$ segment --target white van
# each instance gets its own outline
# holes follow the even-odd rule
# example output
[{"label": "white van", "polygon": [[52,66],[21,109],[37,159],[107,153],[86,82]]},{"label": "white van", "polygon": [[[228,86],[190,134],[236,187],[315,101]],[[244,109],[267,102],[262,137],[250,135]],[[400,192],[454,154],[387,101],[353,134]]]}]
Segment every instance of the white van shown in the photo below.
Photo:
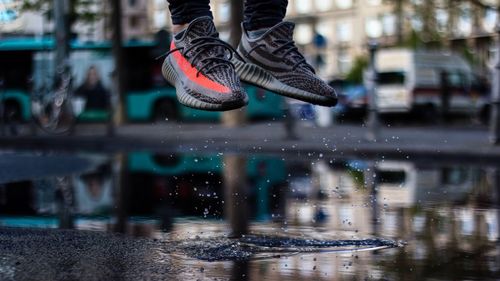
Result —
[{"label": "white van", "polygon": [[457,113],[476,114],[489,103],[489,93],[478,93],[474,91],[475,77],[469,64],[461,57],[455,54],[436,51],[415,51],[407,49],[383,49],[378,52],[376,58],[376,66],[378,73],[377,104],[380,113],[406,113],[421,110],[434,113],[439,112],[442,103],[441,93],[442,73],[446,73],[449,92],[449,113]]},{"label": "white van", "polygon": [[391,207],[409,207],[421,202],[451,202],[464,200],[478,183],[480,170],[457,167],[447,167],[443,168],[431,167],[427,165],[418,166],[414,163],[405,161],[385,161],[377,164],[376,167],[377,172],[379,197],[383,202]]}]

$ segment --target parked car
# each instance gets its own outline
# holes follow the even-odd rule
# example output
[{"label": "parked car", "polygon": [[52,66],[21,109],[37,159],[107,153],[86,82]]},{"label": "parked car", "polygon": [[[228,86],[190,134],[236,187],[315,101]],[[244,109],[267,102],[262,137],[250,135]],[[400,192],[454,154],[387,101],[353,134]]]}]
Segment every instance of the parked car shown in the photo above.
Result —
[{"label": "parked car", "polygon": [[332,108],[334,116],[342,118],[344,117],[348,118],[355,117],[364,117],[366,113],[368,105],[368,100],[366,88],[362,85],[358,84],[354,84],[341,79],[337,79],[332,81],[329,83],[336,91],[339,97],[339,101],[337,106]]}]

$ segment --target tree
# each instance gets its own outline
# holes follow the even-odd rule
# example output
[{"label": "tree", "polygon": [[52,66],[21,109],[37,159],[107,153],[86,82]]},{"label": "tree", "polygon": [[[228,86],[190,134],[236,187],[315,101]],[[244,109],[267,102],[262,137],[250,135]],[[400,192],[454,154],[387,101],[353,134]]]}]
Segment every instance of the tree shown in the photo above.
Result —
[{"label": "tree", "polygon": [[[429,0],[421,0],[417,5],[414,1],[408,0],[385,0],[386,3],[392,5],[394,9],[393,12],[396,17],[396,27],[397,45],[407,45],[408,41],[405,44],[405,37],[412,42],[416,38],[427,44],[433,44],[442,42],[443,34],[438,32],[438,23],[436,19],[436,11],[439,5],[439,1]],[[448,0],[441,3],[445,3],[440,7],[447,10],[449,14],[448,25],[448,29],[453,26],[453,22],[459,13],[458,8],[462,3],[469,3],[474,13],[473,17],[479,15],[482,10],[489,9],[495,10],[499,9],[483,0]],[[411,33],[404,32],[405,22],[409,16],[420,21],[421,25],[420,31],[413,28]],[[412,15],[404,14],[407,10],[412,10]],[[407,38],[409,36],[414,38]]]},{"label": "tree", "polygon": [[[72,26],[75,22],[90,23],[94,22],[100,18],[104,15],[102,9],[95,9],[95,4],[101,4],[101,1],[89,0],[69,0],[69,25]],[[34,12],[46,11],[46,15],[49,19],[53,19],[53,0],[21,0],[21,11],[36,11]]]},{"label": "tree", "polygon": [[351,69],[347,75],[346,76],[346,80],[353,83],[357,84],[361,84],[363,81],[363,73],[366,68],[368,65],[368,61],[367,57],[363,56],[358,56],[360,57],[356,57],[353,65]]}]

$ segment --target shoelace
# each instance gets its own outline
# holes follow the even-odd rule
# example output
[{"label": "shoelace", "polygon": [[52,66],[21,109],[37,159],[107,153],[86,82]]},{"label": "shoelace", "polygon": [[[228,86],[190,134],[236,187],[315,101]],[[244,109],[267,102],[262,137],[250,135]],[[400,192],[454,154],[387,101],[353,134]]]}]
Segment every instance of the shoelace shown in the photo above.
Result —
[{"label": "shoelace", "polygon": [[[234,64],[231,61],[236,51],[231,45],[221,40],[218,33],[213,33],[207,36],[201,36],[191,41],[192,45],[188,48],[182,47],[176,48],[169,51],[161,57],[166,57],[179,50],[193,66],[199,62],[203,65],[198,70],[196,76],[198,77],[200,73],[207,74],[219,67],[230,67],[235,68]],[[224,51],[220,52],[220,54],[199,60],[202,54],[209,51],[209,47],[222,47]],[[196,52],[188,58],[187,54],[192,51]],[[225,50],[229,51],[229,56],[227,59]]]},{"label": "shoelace", "polygon": [[[280,57],[282,60],[289,58],[290,53],[292,56],[292,62],[296,61],[291,69],[294,70],[298,67],[302,65],[306,66],[310,70],[314,73],[314,68],[308,64],[306,60],[300,52],[297,47],[294,40],[288,39],[277,39],[272,42],[280,46],[270,53],[274,55],[278,55],[281,51],[282,53]],[[258,48],[262,48],[263,47],[267,48],[267,45],[262,43],[257,45],[250,49],[247,55],[249,55]]]}]

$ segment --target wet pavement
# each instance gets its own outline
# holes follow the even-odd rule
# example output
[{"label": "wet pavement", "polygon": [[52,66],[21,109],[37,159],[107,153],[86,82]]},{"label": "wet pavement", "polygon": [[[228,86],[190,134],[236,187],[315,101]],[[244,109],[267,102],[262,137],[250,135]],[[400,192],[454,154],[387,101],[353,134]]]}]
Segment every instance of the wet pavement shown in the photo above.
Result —
[{"label": "wet pavement", "polygon": [[35,153],[2,152],[0,165],[0,280],[499,280],[500,272],[500,167],[465,163],[446,164],[385,159],[373,160],[332,158],[319,154],[312,158],[292,157],[288,154],[240,154],[154,153],[141,151],[115,154],[72,154],[41,152]]},{"label": "wet pavement", "polygon": [[262,153],[296,155],[303,158],[312,155],[312,160],[320,154],[330,157],[348,159],[358,158],[376,160],[387,158],[404,160],[438,162],[450,164],[463,161],[497,165],[500,154],[500,147],[490,145],[488,128],[479,126],[419,126],[415,125],[403,126],[385,124],[380,128],[377,142],[366,139],[370,130],[364,125],[337,125],[327,128],[316,127],[309,123],[297,122],[294,135],[298,138],[291,138],[282,122],[250,123],[238,128],[227,128],[219,124],[168,123],[159,125],[143,124],[130,124],[119,127],[114,138],[106,135],[106,126],[92,124],[79,126],[73,136],[32,135],[25,133],[19,136],[0,137],[0,146],[4,148],[33,150],[38,149],[64,151],[123,152],[150,151],[165,152],[229,153],[258,154]]}]

